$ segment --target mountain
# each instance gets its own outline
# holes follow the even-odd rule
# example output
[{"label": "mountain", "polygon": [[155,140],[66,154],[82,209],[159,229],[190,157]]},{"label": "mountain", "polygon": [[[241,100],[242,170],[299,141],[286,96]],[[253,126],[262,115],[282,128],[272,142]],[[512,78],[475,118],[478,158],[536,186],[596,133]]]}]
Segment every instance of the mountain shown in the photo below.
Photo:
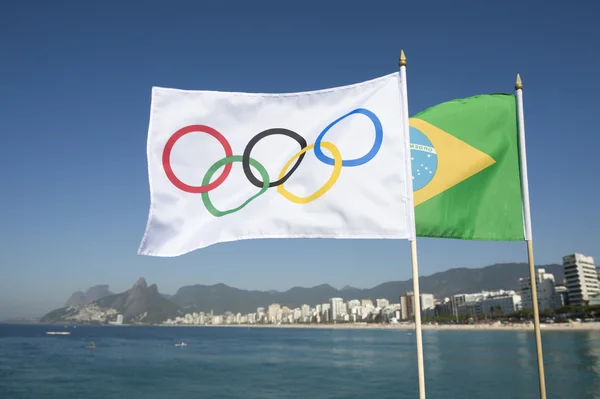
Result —
[{"label": "mountain", "polygon": [[70,298],[66,302],[65,306],[67,307],[83,305],[86,304],[91,303],[102,298],[114,294],[109,291],[109,285],[97,285],[89,288],[86,292],[78,291],[72,294]]},{"label": "mountain", "polygon": [[[331,297],[341,297],[346,300],[355,299],[370,299],[374,301],[379,298],[384,298],[393,303],[397,303],[401,294],[412,290],[412,278],[411,280],[387,282],[369,289],[360,289],[346,286],[341,291],[327,284],[309,288],[295,287],[285,292],[271,291],[249,291],[230,287],[224,284],[208,285],[193,285],[181,287],[170,299],[182,307],[185,312],[200,311],[222,313],[227,311],[247,313],[256,311],[257,307],[266,307],[272,303],[276,303],[293,308],[306,304],[313,306],[320,303],[327,303]],[[455,294],[476,292],[484,290],[519,290],[519,277],[528,277],[529,273],[528,265],[524,263],[512,263],[508,264],[496,264],[479,269],[457,268],[427,276],[420,277],[420,292],[433,294],[437,298],[441,299]],[[537,267],[553,274],[557,283],[561,283],[564,277],[562,265],[552,264]]]},{"label": "mountain", "polygon": [[157,323],[179,316],[183,314],[177,305],[171,301],[163,297],[159,292],[156,284],[148,286],[144,278],[140,278],[131,289],[123,293],[105,297],[95,302],[99,307],[114,309],[120,314],[122,314],[125,323],[134,321],[148,323]]},{"label": "mountain", "polygon": [[109,289],[109,285],[97,285],[88,289],[85,294],[86,301],[91,302],[92,302],[96,301],[102,298],[113,294]]},{"label": "mountain", "polygon": [[85,293],[81,291],[76,291],[76,292],[72,294],[70,298],[66,301],[65,306],[69,307],[70,306],[77,306],[82,305],[86,303]]},{"label": "mountain", "polygon": [[[45,315],[40,321],[48,323],[63,322],[93,322],[104,323],[115,321],[118,314],[123,315],[123,323],[159,323],[168,319],[183,315],[178,305],[162,296],[158,291],[156,284],[148,286],[144,278],[140,278],[129,290],[119,294],[111,294],[100,298],[94,301],[73,306],[68,306],[54,310]],[[92,299],[96,295],[103,295],[103,289],[99,289],[86,292],[85,297],[89,292]]]}]

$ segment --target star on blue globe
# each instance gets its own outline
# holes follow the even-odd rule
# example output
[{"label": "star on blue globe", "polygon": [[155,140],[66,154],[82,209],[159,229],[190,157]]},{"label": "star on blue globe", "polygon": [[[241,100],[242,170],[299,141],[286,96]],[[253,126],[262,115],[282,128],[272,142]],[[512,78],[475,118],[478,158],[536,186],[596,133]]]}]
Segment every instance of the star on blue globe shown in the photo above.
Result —
[{"label": "star on blue globe", "polygon": [[431,182],[436,172],[438,164],[437,154],[430,140],[419,130],[411,126],[410,131],[411,164],[412,168],[413,190],[416,191],[424,187]]}]

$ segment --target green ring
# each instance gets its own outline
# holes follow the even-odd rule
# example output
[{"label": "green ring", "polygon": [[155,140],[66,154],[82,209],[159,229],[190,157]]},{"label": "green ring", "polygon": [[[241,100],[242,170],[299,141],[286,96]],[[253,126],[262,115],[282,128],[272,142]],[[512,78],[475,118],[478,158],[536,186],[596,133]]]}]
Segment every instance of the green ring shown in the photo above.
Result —
[{"label": "green ring", "polygon": [[[263,186],[259,192],[251,197],[238,207],[229,210],[223,211],[218,210],[212,203],[209,197],[209,192],[204,192],[201,194],[203,202],[207,210],[215,217],[220,217],[239,211],[247,205],[253,200],[266,192],[269,187],[270,181],[268,172],[260,163],[252,158],[250,158],[249,163],[253,167],[260,173],[263,181]],[[233,155],[222,159],[213,164],[207,171],[203,179],[203,186],[209,183],[214,173],[224,166],[230,163],[243,161],[243,157],[239,155]]]}]

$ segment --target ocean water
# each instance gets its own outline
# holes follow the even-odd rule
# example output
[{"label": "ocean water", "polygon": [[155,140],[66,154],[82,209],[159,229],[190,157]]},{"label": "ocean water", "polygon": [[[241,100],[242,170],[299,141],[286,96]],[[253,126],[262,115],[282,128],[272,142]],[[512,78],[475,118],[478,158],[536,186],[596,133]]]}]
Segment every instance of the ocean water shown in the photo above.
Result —
[{"label": "ocean water", "polygon": [[[146,398],[234,398],[253,399],[288,398],[333,399],[352,398],[367,399],[418,398],[418,392],[414,335],[406,331],[372,330],[247,328],[241,327],[143,327],[86,326],[0,325],[0,399],[23,398],[47,399],[58,398]],[[424,344],[427,398],[537,398],[538,392],[534,334],[530,332],[506,331],[424,331]],[[600,398],[600,332],[543,332],[548,398]],[[48,336],[45,331],[71,331],[70,336]],[[91,339],[96,341],[97,350],[84,349]],[[177,339],[185,341],[188,347],[174,347]]]}]

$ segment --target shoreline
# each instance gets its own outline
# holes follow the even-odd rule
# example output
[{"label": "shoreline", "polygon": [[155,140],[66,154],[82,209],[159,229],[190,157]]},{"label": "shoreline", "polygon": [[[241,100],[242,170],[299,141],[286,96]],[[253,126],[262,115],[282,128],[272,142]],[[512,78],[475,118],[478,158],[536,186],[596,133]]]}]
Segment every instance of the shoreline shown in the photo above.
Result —
[{"label": "shoreline", "polygon": [[[358,330],[385,330],[414,331],[416,326],[412,323],[384,324],[360,324],[282,324],[278,325],[274,324],[224,324],[214,325],[210,324],[202,325],[157,325],[160,327],[182,327],[241,328],[277,328],[284,329],[288,328],[297,329],[335,329]],[[510,325],[490,324],[456,325],[448,324],[438,325],[423,324],[421,330],[448,331],[478,331],[482,330],[493,331],[534,331],[533,324],[514,324]],[[548,324],[542,323],[540,326],[542,331],[600,331],[600,322],[592,322],[588,323],[566,323]]]},{"label": "shoreline", "polygon": [[[192,325],[138,324],[123,324],[119,325],[103,324],[73,323],[27,323],[27,325],[49,325],[62,326],[66,328],[73,326],[122,327],[167,327],[190,328],[199,328],[203,327],[212,328],[267,328],[292,329],[368,330],[382,330],[415,331],[415,323],[379,324],[356,323],[340,324],[216,324]],[[534,331],[533,324],[523,324],[519,323],[502,325],[498,323],[490,324],[483,324],[422,324],[422,330],[427,331],[518,331]],[[572,323],[558,323],[552,324],[540,323],[541,331],[600,331],[600,322],[594,322],[580,323],[574,322]]]}]

